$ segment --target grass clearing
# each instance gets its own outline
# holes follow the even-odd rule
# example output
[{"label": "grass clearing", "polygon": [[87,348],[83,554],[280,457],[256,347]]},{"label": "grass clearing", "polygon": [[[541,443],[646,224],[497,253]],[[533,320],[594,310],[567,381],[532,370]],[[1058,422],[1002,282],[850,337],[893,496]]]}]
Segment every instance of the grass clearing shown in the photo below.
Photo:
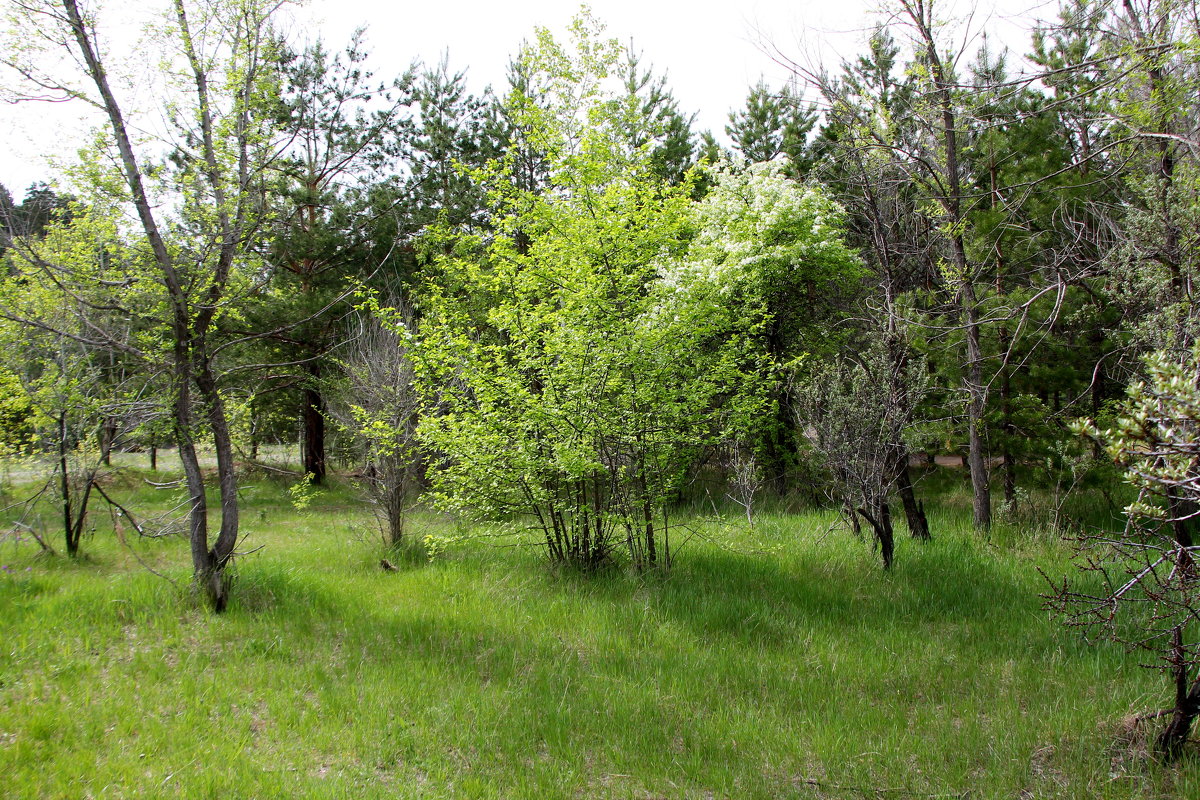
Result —
[{"label": "grass clearing", "polygon": [[[190,594],[151,574],[98,523],[81,561],[38,556],[30,543],[0,545],[0,691],[0,766],[6,795],[16,797],[427,797],[432,798],[1191,797],[1200,796],[1200,769],[1193,758],[1163,770],[1139,755],[1138,737],[1122,730],[1122,720],[1166,703],[1165,682],[1115,647],[1089,648],[1040,609],[1038,566],[1055,575],[1067,570],[1065,548],[1050,537],[1000,527],[989,545],[968,532],[969,519],[952,499],[930,513],[936,539],[927,545],[901,540],[893,573],[883,574],[870,547],[832,526],[828,512],[762,513],[752,531],[732,513],[724,524],[696,516],[671,574],[637,576],[618,570],[591,577],[549,570],[537,550],[429,515],[413,519],[414,535],[434,534],[443,544],[436,559],[388,554],[376,543],[372,519],[343,487],[319,493],[305,514],[291,508],[283,481],[263,479],[243,492],[246,549],[262,547],[239,561],[231,610],[213,617]],[[173,539],[130,542],[138,557],[186,587],[187,543]],[[141,505],[168,506],[170,492],[126,487]],[[385,554],[399,571],[379,569]]]}]

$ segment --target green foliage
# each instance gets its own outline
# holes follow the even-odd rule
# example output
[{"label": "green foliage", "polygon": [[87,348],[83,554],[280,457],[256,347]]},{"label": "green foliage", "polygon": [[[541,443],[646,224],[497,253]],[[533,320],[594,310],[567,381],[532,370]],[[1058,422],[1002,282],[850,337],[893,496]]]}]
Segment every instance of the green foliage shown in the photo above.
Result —
[{"label": "green foliage", "polygon": [[781,157],[785,160],[787,173],[792,177],[804,178],[814,165],[807,138],[818,120],[815,105],[805,105],[793,86],[789,84],[779,91],[774,91],[761,81],[749,92],[745,109],[730,113],[729,122],[725,129],[739,155],[751,163],[773,161]]},{"label": "green foliage", "polygon": [[290,502],[294,509],[301,513],[306,513],[319,492],[313,484],[313,473],[306,473],[287,490]]},{"label": "green foliage", "polygon": [[1140,500],[1128,509],[1129,513],[1152,520],[1168,520],[1177,509],[1166,508],[1170,503],[1185,500],[1200,504],[1200,488],[1196,484],[1200,458],[1200,347],[1182,359],[1165,352],[1156,352],[1145,358],[1146,379],[1131,385],[1114,426],[1101,433],[1092,426],[1083,429],[1102,439],[1110,456],[1125,469],[1128,481],[1142,494]]},{"label": "green foliage", "polygon": [[628,51],[625,62],[618,68],[626,94],[634,101],[636,113],[627,125],[626,132],[630,145],[637,149],[649,146],[649,158],[652,172],[659,178],[675,185],[687,179],[689,170],[696,164],[696,145],[691,128],[695,115],[686,116],[679,110],[677,102],[667,87],[666,75],[656,76],[651,68],[641,69],[641,54]]},{"label": "green foliage", "polygon": [[551,557],[593,568],[608,559],[616,542],[624,539],[636,564],[656,564],[669,502],[705,447],[718,439],[735,418],[743,425],[761,399],[759,376],[765,363],[752,344],[764,324],[764,304],[743,308],[735,320],[733,303],[755,290],[750,277],[731,274],[724,287],[715,285],[712,267],[737,267],[716,256],[716,243],[708,242],[705,265],[681,266],[693,226],[711,224],[693,212],[688,184],[668,185],[656,175],[650,142],[635,146],[628,137],[629,123],[641,113],[632,97],[608,94],[604,81],[620,62],[617,44],[599,38],[586,19],[576,21],[574,48],[568,51],[542,31],[523,59],[535,96],[514,93],[510,112],[548,159],[550,188],[544,194],[519,190],[508,161],[480,174],[492,191],[498,235],[487,240],[454,240],[455,252],[439,260],[441,275],[424,297],[416,364],[427,407],[421,435],[447,459],[435,472],[435,484],[446,506],[484,517],[530,515],[542,531]]},{"label": "green foliage", "polygon": [[9,453],[27,452],[36,441],[36,432],[33,424],[34,404],[18,377],[7,368],[0,367],[0,452]]}]

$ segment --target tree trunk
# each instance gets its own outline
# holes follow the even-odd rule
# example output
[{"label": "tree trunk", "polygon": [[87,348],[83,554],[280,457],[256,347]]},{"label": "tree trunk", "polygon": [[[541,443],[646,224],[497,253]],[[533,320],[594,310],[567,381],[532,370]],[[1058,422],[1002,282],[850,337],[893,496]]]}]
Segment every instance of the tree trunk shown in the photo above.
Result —
[{"label": "tree trunk", "polygon": [[1189,658],[1183,643],[1182,630],[1178,627],[1173,631],[1172,654],[1174,663],[1172,667],[1176,688],[1176,700],[1169,722],[1156,739],[1155,750],[1168,763],[1177,760],[1181,755],[1189,737],[1192,726],[1200,710],[1200,678],[1189,682]]},{"label": "tree trunk", "polygon": [[924,511],[923,504],[917,501],[909,467],[907,451],[901,449],[900,453],[896,479],[898,492],[904,509],[906,521],[912,537],[927,541],[931,539],[927,518]]},{"label": "tree trunk", "polygon": [[987,530],[991,523],[991,508],[989,478],[985,450],[985,420],[987,385],[983,379],[983,359],[981,343],[981,323],[974,276],[967,257],[962,228],[965,223],[962,209],[963,191],[959,163],[957,111],[953,98],[954,82],[948,72],[934,34],[935,22],[931,3],[920,0],[902,0],[901,7],[917,31],[927,59],[940,116],[942,153],[945,160],[941,177],[946,193],[937,198],[947,218],[946,223],[957,284],[957,300],[966,338],[966,359],[963,384],[968,396],[967,416],[969,442],[968,465],[971,473],[974,524],[977,529]]},{"label": "tree trunk", "polygon": [[406,493],[404,483],[383,488],[384,492],[385,515],[388,529],[387,533],[389,546],[398,546],[403,542],[405,523],[405,497]]},{"label": "tree trunk", "polygon": [[858,508],[858,513],[871,525],[880,548],[884,569],[889,570],[892,564],[894,555],[894,534],[891,519],[890,508],[886,499],[875,503],[874,515],[863,507]]},{"label": "tree trunk", "polygon": [[[228,582],[225,572],[236,546],[239,529],[239,510],[237,494],[237,480],[234,455],[228,420],[210,363],[201,355],[196,363],[196,383],[205,411],[216,454],[220,503],[222,518],[216,542],[208,553],[209,595],[215,611],[223,611],[227,602]],[[199,342],[197,349],[201,354],[205,351],[204,342]]]},{"label": "tree trunk", "polygon": [[[973,286],[969,280],[964,279],[961,286],[966,323],[967,355],[966,386],[968,393],[968,435],[969,441],[968,462],[973,492],[973,518],[976,529],[987,530],[991,524],[990,480],[986,457],[984,436],[987,389],[982,377],[982,350],[980,340],[980,325]],[[962,251],[960,239],[955,250]],[[962,263],[965,269],[965,252]]]},{"label": "tree trunk", "polygon": [[[1176,698],[1170,721],[1156,740],[1156,751],[1168,762],[1176,760],[1181,754],[1189,736],[1192,725],[1200,710],[1200,678],[1189,680],[1192,662],[1184,641],[1184,632],[1181,625],[1172,630],[1170,660],[1176,691]],[[1191,555],[1191,549],[1194,545],[1193,527],[1196,523],[1197,506],[1195,502],[1179,497],[1176,490],[1168,492],[1168,510],[1174,541],[1181,552],[1177,566],[1186,585],[1197,579],[1196,566]]]},{"label": "tree trunk", "polygon": [[307,368],[310,378],[303,391],[302,424],[302,468],[304,473],[312,475],[311,482],[315,485],[324,484],[326,473],[325,428],[324,403],[317,382],[319,378],[319,365],[310,361]]},{"label": "tree trunk", "polygon": [[207,541],[207,500],[202,473],[192,434],[191,383],[186,352],[187,344],[176,340],[176,359],[174,421],[177,447],[185,477],[185,481],[191,505],[189,512],[189,540],[193,566],[193,576],[197,587],[204,591],[214,609],[221,610],[225,607],[223,600],[218,608],[217,601],[222,594],[211,590],[211,563]]},{"label": "tree trunk", "polygon": [[65,544],[68,555],[74,557],[78,552],[78,541],[74,540],[72,534],[73,529],[72,522],[73,516],[71,504],[70,485],[68,466],[66,428],[66,417],[65,412],[60,412],[58,423],[59,435],[59,453],[60,487],[62,498],[62,508]]},{"label": "tree trunk", "polygon": [[101,426],[100,434],[101,460],[104,466],[111,466],[111,451],[117,435],[117,424],[116,420],[110,417],[106,417]]}]

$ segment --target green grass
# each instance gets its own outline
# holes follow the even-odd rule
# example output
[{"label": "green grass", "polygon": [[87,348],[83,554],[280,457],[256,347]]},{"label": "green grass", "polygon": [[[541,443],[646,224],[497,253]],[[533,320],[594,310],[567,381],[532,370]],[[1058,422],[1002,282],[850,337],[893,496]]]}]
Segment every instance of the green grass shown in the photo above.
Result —
[{"label": "green grass", "polygon": [[[892,574],[882,574],[874,554],[821,513],[765,513],[754,527],[695,518],[670,575],[633,576],[620,570],[588,577],[548,569],[538,551],[427,515],[414,520],[415,536],[432,533],[448,541],[436,559],[387,555],[401,570],[383,572],[370,517],[344,488],[319,495],[307,515],[290,508],[284,484],[264,479],[244,491],[246,548],[262,547],[239,561],[232,609],[214,617],[189,593],[147,572],[99,521],[82,560],[38,557],[30,543],[0,542],[0,644],[0,795],[15,797],[412,797],[511,798],[1200,797],[1200,767],[1191,759],[1174,768],[1155,767],[1121,728],[1123,718],[1164,704],[1163,680],[1114,647],[1089,648],[1040,609],[1038,566],[1053,574],[1066,571],[1066,551],[1050,537],[1001,525],[988,543],[970,533],[955,495],[931,511],[935,540],[925,545],[902,539]],[[131,543],[140,558],[186,587],[187,543],[174,538]],[[130,481],[125,492],[141,505],[170,505],[169,493]]]}]

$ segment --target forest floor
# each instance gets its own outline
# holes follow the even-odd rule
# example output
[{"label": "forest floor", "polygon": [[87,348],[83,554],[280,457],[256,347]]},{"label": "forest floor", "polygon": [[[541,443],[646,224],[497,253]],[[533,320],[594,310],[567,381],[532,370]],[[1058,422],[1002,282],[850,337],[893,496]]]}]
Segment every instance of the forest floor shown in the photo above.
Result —
[{"label": "forest floor", "polygon": [[[619,567],[591,577],[548,568],[539,550],[506,528],[467,525],[431,513],[414,515],[409,535],[426,546],[395,552],[381,547],[372,516],[346,485],[315,492],[301,511],[281,478],[257,477],[242,489],[244,541],[229,611],[214,617],[188,589],[188,544],[178,536],[142,540],[124,523],[119,537],[98,505],[82,559],[41,555],[31,538],[0,536],[0,791],[6,797],[629,798],[1200,798],[1200,763],[1194,754],[1167,768],[1146,757],[1147,732],[1131,721],[1167,703],[1164,676],[1137,666],[1145,658],[1110,645],[1089,646],[1041,607],[1046,579],[1070,572],[1068,545],[1036,524],[1001,523],[987,539],[970,531],[966,492],[946,491],[930,504],[933,542],[900,541],[894,570],[884,574],[870,546],[842,529],[828,512],[766,510],[749,526],[743,517],[688,516],[674,535],[675,564],[668,573],[635,575]],[[127,472],[110,486],[133,509],[174,507],[179,490],[152,488],[143,473]]]}]

